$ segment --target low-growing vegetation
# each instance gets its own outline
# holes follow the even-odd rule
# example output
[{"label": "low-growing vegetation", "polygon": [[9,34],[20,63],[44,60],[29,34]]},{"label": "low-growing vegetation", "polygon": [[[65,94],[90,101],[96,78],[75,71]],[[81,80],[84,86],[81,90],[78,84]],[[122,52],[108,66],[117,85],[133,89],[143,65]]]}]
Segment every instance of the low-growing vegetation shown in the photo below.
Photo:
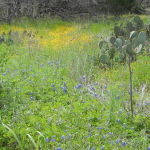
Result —
[{"label": "low-growing vegetation", "polygon": [[[94,17],[89,20],[82,20],[76,17],[76,21],[66,22],[62,21],[58,18],[51,19],[47,18],[36,20],[31,20],[23,17],[20,21],[15,20],[11,25],[1,23],[0,28],[0,109],[0,146],[2,150],[10,150],[14,149],[29,150],[37,149],[48,150],[75,150],[80,149],[85,150],[111,150],[109,149],[143,150],[150,149],[150,102],[149,95],[150,86],[149,37],[150,27],[148,17],[143,15],[138,16],[130,15],[124,15],[119,19],[108,17]],[[130,78],[132,75],[132,88]],[[132,95],[132,104],[131,101],[131,93]],[[131,111],[131,103],[133,107]]]}]

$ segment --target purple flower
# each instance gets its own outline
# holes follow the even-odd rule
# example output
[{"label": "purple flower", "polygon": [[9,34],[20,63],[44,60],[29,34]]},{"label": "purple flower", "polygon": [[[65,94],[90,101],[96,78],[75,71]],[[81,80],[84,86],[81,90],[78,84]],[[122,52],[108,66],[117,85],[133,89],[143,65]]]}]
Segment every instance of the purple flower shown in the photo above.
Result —
[{"label": "purple flower", "polygon": [[66,136],[62,135],[61,139],[65,139],[65,137]]},{"label": "purple flower", "polygon": [[93,148],[92,146],[91,150],[95,150],[94,146]]},{"label": "purple flower", "polygon": [[122,87],[122,85],[117,86],[120,87]]},{"label": "purple flower", "polygon": [[5,75],[7,75],[7,73],[2,74]]},{"label": "purple flower", "polygon": [[90,132],[87,134],[90,136],[93,134]]},{"label": "purple flower", "polygon": [[69,139],[71,136],[71,134],[69,134],[68,137]]},{"label": "purple flower", "polygon": [[62,150],[61,147],[58,147],[57,150]]},{"label": "purple flower", "polygon": [[64,82],[64,86],[66,86],[66,82]]},{"label": "purple flower", "polygon": [[55,85],[56,84],[52,83],[52,87],[55,87]]},{"label": "purple flower", "polygon": [[129,96],[131,93],[129,90],[128,92]]},{"label": "purple flower", "polygon": [[128,113],[127,111],[127,115],[130,115],[129,111]]},{"label": "purple flower", "polygon": [[60,88],[63,89],[62,85]]},{"label": "purple flower", "polygon": [[55,87],[54,86],[52,90],[55,91]]},{"label": "purple flower", "polygon": [[49,138],[47,136],[46,138],[46,142],[49,142]]},{"label": "purple flower", "polygon": [[26,79],[26,77],[23,78]]},{"label": "purple flower", "polygon": [[33,97],[30,97],[31,100],[34,100]]},{"label": "purple flower", "polygon": [[34,92],[30,92],[30,95],[34,94],[32,93]]},{"label": "purple flower", "polygon": [[118,101],[120,98],[120,96],[117,96]]},{"label": "purple flower", "polygon": [[56,142],[54,138],[53,137],[52,142]]},{"label": "purple flower", "polygon": [[101,127],[96,128],[99,130],[101,130]]},{"label": "purple flower", "polygon": [[114,143],[115,142],[111,141],[111,144],[114,145]]},{"label": "purple flower", "polygon": [[81,84],[78,84],[77,88],[78,87],[79,90],[81,88]]},{"label": "purple flower", "polygon": [[126,144],[123,140],[121,145],[123,146],[126,146]]},{"label": "purple flower", "polygon": [[103,134],[102,138],[105,139],[105,136]]},{"label": "purple flower", "polygon": [[122,114],[122,110],[123,109],[119,110],[119,114]]},{"label": "purple flower", "polygon": [[65,86],[64,91],[65,92],[67,92],[67,88]]},{"label": "purple flower", "polygon": [[117,119],[117,122],[120,123],[120,119]]},{"label": "purple flower", "polygon": [[112,133],[110,132],[107,134],[112,135]]},{"label": "purple flower", "polygon": [[97,93],[95,93],[94,96],[97,97]]},{"label": "purple flower", "polygon": [[132,127],[130,128],[133,130],[136,128]]},{"label": "purple flower", "polygon": [[126,123],[123,123],[123,127],[126,127]]},{"label": "purple flower", "polygon": [[105,149],[104,146],[101,146],[101,149],[104,150]]},{"label": "purple flower", "polygon": [[148,150],[150,150],[150,147],[148,147]]},{"label": "purple flower", "polygon": [[120,141],[120,139],[117,139],[115,143],[118,144]]},{"label": "purple flower", "polygon": [[94,87],[92,86],[91,85],[91,90],[94,91]]},{"label": "purple flower", "polygon": [[107,85],[104,85],[105,90],[107,87]]},{"label": "purple flower", "polygon": [[98,82],[95,82],[94,84],[95,86],[98,85]]},{"label": "purple flower", "polygon": [[83,79],[86,79],[85,75],[84,74]]}]

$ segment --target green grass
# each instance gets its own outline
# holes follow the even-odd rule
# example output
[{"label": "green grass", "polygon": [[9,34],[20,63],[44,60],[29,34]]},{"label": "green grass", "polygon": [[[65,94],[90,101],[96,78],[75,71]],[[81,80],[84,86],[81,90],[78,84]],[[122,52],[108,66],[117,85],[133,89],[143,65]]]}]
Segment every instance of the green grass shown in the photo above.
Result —
[{"label": "green grass", "polygon": [[[19,27],[28,30],[40,31],[34,38],[39,42],[42,35],[45,41],[49,38],[48,32],[54,33],[63,27],[71,29],[76,28],[65,35],[59,41],[58,47],[53,47],[51,42],[49,47],[35,45],[30,47],[21,42],[17,44],[17,40],[13,45],[7,46],[4,42],[0,46],[1,55],[0,60],[1,65],[0,68],[0,115],[1,119],[0,132],[0,146],[2,150],[22,149],[27,150],[37,149],[54,150],[60,147],[64,150],[78,150],[76,149],[91,150],[93,146],[97,150],[104,146],[106,150],[114,149],[139,150],[147,150],[150,142],[150,118],[149,111],[150,107],[149,102],[149,89],[150,85],[149,81],[150,67],[148,56],[138,56],[138,60],[132,64],[133,72],[133,105],[135,113],[133,122],[132,124],[131,113],[129,89],[129,76],[128,65],[125,72],[123,64],[116,64],[116,68],[111,69],[107,67],[104,71],[98,64],[94,65],[88,59],[88,55],[98,57],[99,48],[98,44],[101,38],[109,41],[115,23],[112,17],[108,17],[110,24],[109,26],[102,17],[100,23],[95,23],[90,20],[86,21],[81,20],[64,22],[57,18],[53,19],[47,19],[31,20],[27,18],[22,18],[23,21],[14,21],[11,26],[7,25],[5,30],[6,34],[14,25],[20,31]],[[74,44],[64,45],[69,37]],[[142,16],[145,23],[148,22],[148,17]],[[128,16],[124,16],[119,21],[120,24]],[[123,140],[127,146],[122,146]],[[27,43],[30,38],[26,37]],[[91,25],[89,28],[89,21]]]}]

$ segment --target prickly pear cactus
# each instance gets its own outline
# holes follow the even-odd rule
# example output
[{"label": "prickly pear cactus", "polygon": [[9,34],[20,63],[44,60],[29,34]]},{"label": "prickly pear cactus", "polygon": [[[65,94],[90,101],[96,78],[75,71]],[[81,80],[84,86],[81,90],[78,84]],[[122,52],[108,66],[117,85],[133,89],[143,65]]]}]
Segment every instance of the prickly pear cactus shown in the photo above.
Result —
[{"label": "prickly pear cactus", "polygon": [[106,64],[107,63],[109,59],[107,55],[106,54],[102,54],[99,59],[100,62],[104,64]]}]

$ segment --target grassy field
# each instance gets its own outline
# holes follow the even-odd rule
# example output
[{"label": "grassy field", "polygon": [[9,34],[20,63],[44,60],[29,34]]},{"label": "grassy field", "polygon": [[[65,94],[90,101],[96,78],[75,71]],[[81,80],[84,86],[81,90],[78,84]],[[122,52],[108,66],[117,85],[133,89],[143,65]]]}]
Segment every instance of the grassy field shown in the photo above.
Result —
[{"label": "grassy field", "polygon": [[[123,22],[134,18],[128,15],[121,17],[119,20],[113,17],[101,17],[100,22],[95,23],[90,19],[85,20],[77,18],[75,21],[69,21],[65,22],[57,18],[52,19],[48,18],[39,19],[34,21],[27,18],[23,18],[18,21],[16,20],[10,25],[2,23],[0,26],[0,34],[6,39],[12,38],[13,44],[6,41],[2,42],[0,46],[0,123],[0,150],[13,150],[17,149],[28,150],[38,149],[45,150],[110,150],[145,150],[150,149],[150,101],[149,97],[150,83],[150,67],[149,56],[138,55],[137,61],[133,62],[131,65],[133,69],[133,98],[134,118],[132,122],[131,114],[129,80],[129,74],[128,65],[125,70],[123,64],[117,64],[112,68],[107,67],[101,68],[99,63],[93,64],[89,56],[94,56],[98,58],[100,50],[98,45],[101,39],[108,41],[112,34],[113,28],[116,22]],[[149,22],[148,16],[140,16],[145,23]]]}]

